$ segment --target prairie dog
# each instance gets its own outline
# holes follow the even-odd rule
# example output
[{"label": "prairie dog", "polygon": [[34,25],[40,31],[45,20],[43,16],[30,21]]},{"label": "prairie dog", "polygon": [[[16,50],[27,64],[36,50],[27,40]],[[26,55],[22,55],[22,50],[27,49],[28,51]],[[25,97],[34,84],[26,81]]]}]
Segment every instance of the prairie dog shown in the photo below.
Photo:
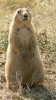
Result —
[{"label": "prairie dog", "polygon": [[32,85],[36,87],[38,87],[42,85],[44,81],[44,71],[43,64],[40,57],[39,50],[37,44],[35,30],[33,26],[32,21],[31,22],[32,17],[28,9],[26,8],[20,8],[16,10],[12,20],[12,22],[10,26],[9,35],[9,40],[7,52],[7,57],[5,67],[5,75],[7,84],[7,88],[11,88],[14,82],[16,82],[16,73],[18,70],[18,73],[21,73],[22,79],[22,80],[21,84],[23,85],[28,84],[29,86],[33,86]]}]

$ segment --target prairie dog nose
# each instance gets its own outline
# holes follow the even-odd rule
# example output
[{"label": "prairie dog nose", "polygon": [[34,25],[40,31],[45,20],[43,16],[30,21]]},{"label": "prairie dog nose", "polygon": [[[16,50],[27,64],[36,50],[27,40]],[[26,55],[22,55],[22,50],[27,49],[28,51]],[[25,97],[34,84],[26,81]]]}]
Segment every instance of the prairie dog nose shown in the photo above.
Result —
[{"label": "prairie dog nose", "polygon": [[24,17],[28,17],[28,14],[26,13],[25,12]]}]

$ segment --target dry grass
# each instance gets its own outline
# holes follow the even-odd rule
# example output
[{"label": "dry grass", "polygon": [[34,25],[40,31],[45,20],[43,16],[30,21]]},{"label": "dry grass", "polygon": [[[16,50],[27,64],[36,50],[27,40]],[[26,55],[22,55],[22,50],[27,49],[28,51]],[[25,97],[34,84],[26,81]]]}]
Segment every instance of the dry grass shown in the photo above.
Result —
[{"label": "dry grass", "polygon": [[56,18],[56,12],[55,14],[56,10],[55,8],[56,2],[49,0],[24,0],[22,3],[22,0],[10,0],[12,1],[8,0],[2,1],[4,0],[0,1],[1,5],[0,3],[1,7],[0,5],[0,16],[1,14],[0,21],[0,49],[2,44],[4,50],[4,47],[6,50],[7,45],[7,41],[9,29],[9,27],[12,17],[12,13],[19,7],[27,7],[31,10],[32,10],[33,19],[33,23],[34,23],[36,29],[36,33],[39,34],[43,31],[42,30],[46,31],[46,35],[49,42],[47,43],[49,43],[48,46],[50,43],[51,49],[52,47],[55,51],[56,49],[56,38],[55,40],[56,36],[56,33],[55,35],[56,29],[56,22],[55,24]]},{"label": "dry grass", "polygon": [[[56,0],[23,0],[23,3],[22,0],[0,0],[0,99],[3,100],[56,100]],[[20,94],[18,89],[17,93],[16,91],[13,91],[5,89],[5,87],[4,87],[6,82],[4,80],[4,70],[5,56],[4,51],[6,50],[8,42],[8,38],[9,28],[11,21],[12,17],[12,13],[19,7],[28,7],[32,12],[32,16],[33,16],[32,20],[34,24],[36,30],[37,42],[39,46],[41,54],[42,59],[43,59],[45,70],[45,88],[41,89],[30,89],[27,85],[27,89],[24,89],[20,86],[22,90],[23,91],[19,90],[23,93]],[[3,53],[2,51],[3,49]]]}]

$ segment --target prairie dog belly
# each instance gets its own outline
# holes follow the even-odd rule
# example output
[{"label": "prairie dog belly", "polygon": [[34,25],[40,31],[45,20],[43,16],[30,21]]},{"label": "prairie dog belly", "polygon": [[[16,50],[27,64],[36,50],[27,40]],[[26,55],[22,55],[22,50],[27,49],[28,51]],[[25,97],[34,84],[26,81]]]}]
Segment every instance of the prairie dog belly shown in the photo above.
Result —
[{"label": "prairie dog belly", "polygon": [[[32,35],[30,31],[29,33],[29,30],[26,28],[23,29],[23,28],[18,31],[20,32],[17,32],[16,40],[17,39],[18,39],[17,42],[19,42],[20,46],[21,46],[22,52],[23,52],[29,56],[30,56],[30,43]],[[24,31],[23,32],[23,30],[24,30]],[[19,48],[20,48],[20,47],[19,46]]]}]

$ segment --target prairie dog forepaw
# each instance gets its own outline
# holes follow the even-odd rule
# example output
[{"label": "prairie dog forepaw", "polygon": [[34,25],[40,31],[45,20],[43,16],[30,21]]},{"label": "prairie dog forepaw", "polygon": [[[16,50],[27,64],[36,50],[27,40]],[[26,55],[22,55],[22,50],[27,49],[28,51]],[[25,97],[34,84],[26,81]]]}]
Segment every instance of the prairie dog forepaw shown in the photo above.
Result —
[{"label": "prairie dog forepaw", "polygon": [[21,57],[26,58],[27,56],[23,51],[20,55]]},{"label": "prairie dog forepaw", "polygon": [[33,58],[34,56],[34,52],[31,52],[30,57]]}]

